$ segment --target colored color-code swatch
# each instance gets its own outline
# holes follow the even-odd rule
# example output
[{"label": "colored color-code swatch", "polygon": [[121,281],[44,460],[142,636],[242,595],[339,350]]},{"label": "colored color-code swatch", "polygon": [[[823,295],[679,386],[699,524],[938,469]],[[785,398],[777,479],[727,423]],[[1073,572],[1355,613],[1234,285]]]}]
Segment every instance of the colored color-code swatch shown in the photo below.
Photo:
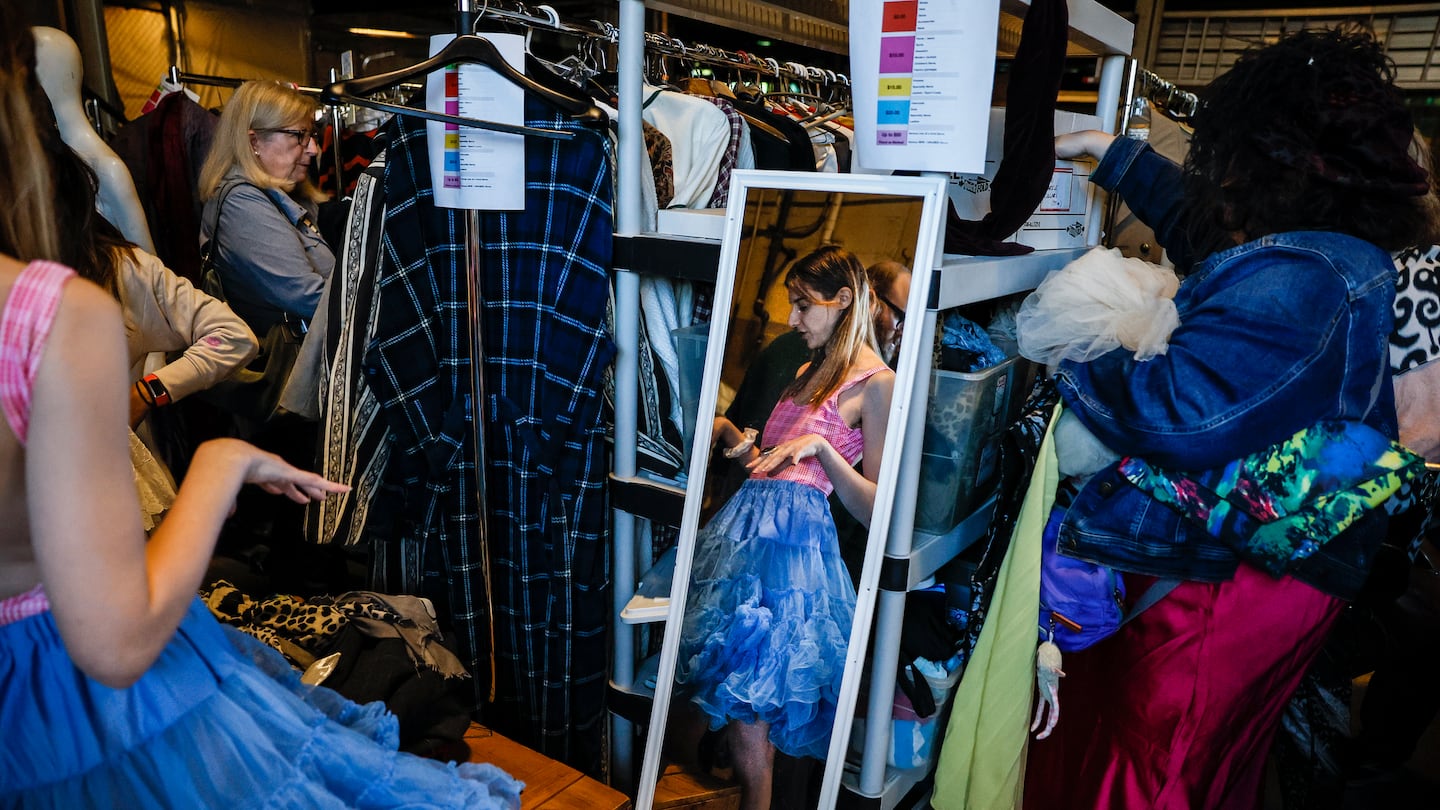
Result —
[{"label": "colored color-code swatch", "polygon": [[897,0],[893,2],[887,2],[883,4],[881,33],[898,32],[912,32],[916,30],[919,0]]},{"label": "colored color-code swatch", "polygon": [[907,143],[914,69],[919,0],[894,0],[883,4],[881,30],[884,35],[880,38],[878,99],[877,104],[877,128],[876,141],[878,145],[902,145]]},{"label": "colored color-code swatch", "polygon": [[881,38],[880,69],[880,74],[907,73],[912,72],[913,68],[915,49],[915,36],[893,36]]},{"label": "colored color-code swatch", "polygon": [[[461,184],[460,132],[458,124],[445,123],[442,184],[444,188],[460,189]],[[454,64],[445,69],[445,87],[444,110],[449,115],[459,115],[460,105],[459,68]]]},{"label": "colored color-code swatch", "polygon": [[911,94],[912,90],[912,79],[908,78],[888,77],[879,79],[879,96],[903,96],[908,98]]},{"label": "colored color-code swatch", "polygon": [[909,124],[910,102],[908,96],[903,100],[882,100],[877,103],[877,126],[893,126]]}]

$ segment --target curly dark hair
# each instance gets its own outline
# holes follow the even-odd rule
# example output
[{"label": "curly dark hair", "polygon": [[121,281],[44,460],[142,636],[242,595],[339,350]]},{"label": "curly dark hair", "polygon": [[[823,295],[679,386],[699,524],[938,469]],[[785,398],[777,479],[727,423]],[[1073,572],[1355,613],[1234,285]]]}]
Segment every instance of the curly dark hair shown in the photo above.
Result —
[{"label": "curly dark hair", "polygon": [[1185,166],[1190,242],[1203,255],[1271,234],[1290,231],[1323,230],[1347,233],[1393,251],[1412,244],[1425,229],[1427,210],[1421,199],[1428,189],[1426,172],[1410,157],[1413,121],[1394,82],[1394,67],[1370,32],[1354,25],[1334,29],[1293,33],[1268,46],[1247,52],[1201,93],[1202,103],[1193,120],[1194,135]]}]

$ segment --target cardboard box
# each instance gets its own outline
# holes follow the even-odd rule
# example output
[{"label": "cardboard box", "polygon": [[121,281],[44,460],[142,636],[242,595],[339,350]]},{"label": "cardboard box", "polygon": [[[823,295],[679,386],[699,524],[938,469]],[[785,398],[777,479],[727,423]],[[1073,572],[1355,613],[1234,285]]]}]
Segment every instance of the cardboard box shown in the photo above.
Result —
[{"label": "cardboard box", "polygon": [[[1090,161],[1057,160],[1050,187],[1039,207],[1019,230],[1006,238],[1037,249],[1052,249],[1085,247],[1089,208],[1095,195],[1088,179],[1094,164]],[[948,191],[961,219],[980,220],[990,211],[990,187],[1003,154],[1004,108],[991,108],[985,169],[982,175],[952,174]],[[1098,116],[1058,111],[1054,114],[1056,135],[1080,130],[1100,128]]]}]

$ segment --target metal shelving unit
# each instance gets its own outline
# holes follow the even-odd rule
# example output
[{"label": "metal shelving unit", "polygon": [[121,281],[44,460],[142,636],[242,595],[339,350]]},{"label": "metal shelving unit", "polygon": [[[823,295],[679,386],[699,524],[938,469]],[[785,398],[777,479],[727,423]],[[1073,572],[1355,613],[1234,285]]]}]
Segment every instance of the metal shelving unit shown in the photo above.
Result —
[{"label": "metal shelving unit", "polygon": [[[865,717],[890,717],[906,594],[985,531],[994,500],[974,512],[956,530],[939,537],[913,531],[929,386],[915,385],[913,391],[889,535],[884,564],[892,571],[882,571],[875,618],[874,647],[870,652],[870,685]],[[922,345],[933,343],[939,311],[1027,291],[1089,248],[1038,251],[1018,257],[937,256],[928,305],[918,335]],[[1100,57],[1102,68],[1096,113],[1104,130],[1114,132],[1126,63],[1133,40],[1133,25],[1093,0],[1068,0],[1071,34],[1070,54]],[[859,767],[846,766],[839,807],[890,810],[904,804],[924,804],[930,767],[902,770],[886,766],[892,724],[881,722],[868,723]],[[1001,0],[1001,52],[1009,41],[1006,31],[1016,31],[1030,3],[1019,0]],[[1098,245],[1104,206],[1099,199],[1092,200],[1087,231],[1088,245]],[[925,380],[931,372],[930,357],[922,352],[916,375]]]},{"label": "metal shelving unit", "polygon": [[[683,490],[645,477],[636,467],[638,312],[639,273],[675,273],[669,268],[714,266],[718,261],[718,241],[643,232],[639,189],[646,160],[641,139],[625,135],[640,132],[641,78],[645,0],[619,0],[620,133],[616,271],[616,372],[615,435],[612,482],[616,505],[612,526],[615,647],[610,691],[615,718],[611,739],[613,781],[626,788],[633,769],[633,723],[644,723],[649,709],[639,710],[653,693],[646,680],[655,676],[635,655],[633,634],[623,616],[636,589],[636,517],[676,523],[683,505]],[[928,386],[916,385],[903,446],[901,467],[875,618],[876,644],[871,653],[871,685],[867,717],[890,716],[905,594],[983,534],[994,506],[993,498],[944,535],[916,533],[913,525]],[[1083,253],[1085,248],[1036,252],[1018,257],[935,256],[931,297],[916,337],[924,343],[934,340],[938,311],[1034,289],[1045,276]],[[1133,25],[1093,0],[1068,0],[1071,28],[1071,54],[1101,57],[1102,71],[1097,111],[1104,128],[1113,132],[1125,66],[1133,38]],[[928,775],[926,768],[903,772],[886,766],[890,723],[868,723],[863,757],[844,774],[839,806],[890,809],[912,794]],[[1001,28],[996,39],[1002,55],[1018,38],[1019,23],[1030,5],[1026,0],[1001,0]],[[1092,203],[1088,231],[1091,244],[1098,243],[1103,204]],[[694,262],[677,262],[664,258],[679,250],[693,252]],[[916,374],[924,380],[931,372],[929,356],[923,356]]]}]

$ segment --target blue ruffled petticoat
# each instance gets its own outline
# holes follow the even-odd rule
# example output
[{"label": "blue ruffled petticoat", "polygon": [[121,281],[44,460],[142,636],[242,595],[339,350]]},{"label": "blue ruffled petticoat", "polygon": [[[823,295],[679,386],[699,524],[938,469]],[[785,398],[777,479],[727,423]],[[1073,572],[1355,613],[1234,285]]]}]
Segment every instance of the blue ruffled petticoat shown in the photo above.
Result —
[{"label": "blue ruffled petticoat", "polygon": [[710,728],[716,731],[732,720],[769,723],[769,740],[784,754],[824,759],[827,753],[856,601],[852,580],[840,556],[837,533],[825,494],[813,487],[784,479],[749,479],[699,533],[678,659],[677,688],[709,717]]},{"label": "blue ruffled petticoat", "polygon": [[398,752],[398,724],[381,702],[358,706],[326,688],[301,685],[298,674],[272,649],[217,622],[197,598],[155,665],[132,688],[110,689],[84,676],[70,661],[49,611],[0,628],[0,808],[221,808],[231,810],[258,808],[479,808],[497,810],[518,808],[521,785],[492,764],[445,764]]}]

